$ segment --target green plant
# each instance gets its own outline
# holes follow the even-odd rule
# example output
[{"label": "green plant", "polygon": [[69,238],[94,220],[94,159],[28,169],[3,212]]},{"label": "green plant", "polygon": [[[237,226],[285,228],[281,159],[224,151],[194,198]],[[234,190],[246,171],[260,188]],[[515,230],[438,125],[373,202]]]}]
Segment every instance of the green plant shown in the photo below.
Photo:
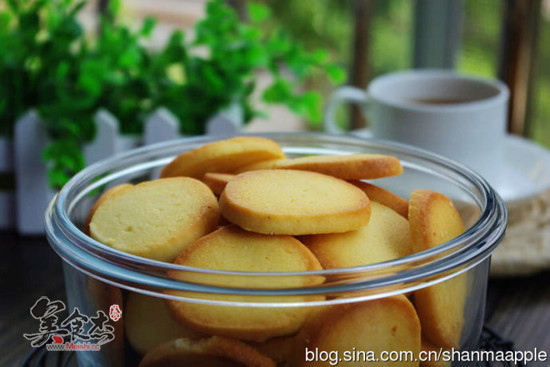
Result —
[{"label": "green plant", "polygon": [[67,64],[78,64],[73,48],[82,35],[82,30],[76,19],[76,15],[83,5],[84,1],[76,2],[65,0],[36,0],[32,1],[18,0],[6,0],[4,9],[0,11],[0,81],[0,135],[12,137],[14,121],[30,108],[38,106],[42,103],[43,98],[51,93],[53,88],[58,87],[58,83],[54,82],[57,67],[61,60]]},{"label": "green plant", "polygon": [[[150,65],[154,57],[142,44],[143,39],[149,36],[155,21],[147,18],[140,30],[133,32],[129,28],[114,21],[107,21],[105,17],[101,22],[101,30],[96,40],[90,41],[83,40],[77,57],[78,62],[70,66],[64,59],[58,66],[56,76],[50,80],[57,86],[55,93],[50,94],[50,98],[44,98],[39,110],[53,140],[44,153],[44,158],[49,164],[49,181],[52,186],[60,187],[74,174],[85,166],[85,160],[80,148],[83,143],[89,142],[93,139],[95,131],[93,117],[98,108],[104,108],[118,118],[120,130],[123,134],[141,134],[143,123],[147,114],[152,110],[152,91],[155,87],[155,74],[150,72]],[[118,1],[112,1],[108,12],[109,18],[117,13]]]},{"label": "green plant", "polygon": [[[107,109],[119,119],[121,132],[128,134],[141,134],[144,115],[151,111],[151,90],[155,76],[148,71],[152,56],[141,43],[144,37],[148,37],[155,23],[150,18],[145,21],[141,30],[133,32],[126,26],[102,20],[101,31],[96,40],[87,40],[76,17],[85,2],[69,0],[10,0],[5,10],[0,13],[0,75],[4,82],[0,91],[0,120],[3,135],[10,137],[13,132],[13,123],[29,108],[37,108],[52,141],[43,153],[43,158],[48,164],[49,183],[53,187],[60,187],[75,173],[84,167],[85,160],[80,147],[94,138],[95,130],[93,119],[95,112],[102,107]],[[118,1],[112,1],[108,14],[115,14]]]},{"label": "green plant", "polygon": [[80,147],[93,139],[95,132],[93,117],[98,108],[108,109],[120,122],[121,133],[140,134],[147,115],[160,105],[171,110],[181,122],[180,131],[184,134],[203,134],[207,119],[228,105],[236,103],[242,106],[246,122],[255,116],[263,114],[250,102],[258,70],[267,70],[273,75],[273,83],[263,93],[262,99],[269,103],[282,103],[314,125],[321,121],[321,95],[315,91],[303,90],[304,80],[326,74],[334,82],[339,83],[345,80],[344,71],[329,62],[326,51],[309,52],[282,30],[263,26],[272,17],[269,8],[255,3],[248,3],[249,23],[241,23],[235,11],[221,0],[210,1],[207,5],[206,17],[195,26],[195,39],[189,39],[180,31],[174,32],[169,41],[160,51],[154,52],[146,48],[143,41],[149,37],[155,26],[154,19],[147,19],[139,30],[134,31],[117,21],[120,4],[118,0],[111,0],[107,17],[101,20],[101,30],[95,39],[86,39],[76,17],[84,2],[75,0],[8,0],[8,6],[0,14],[0,76],[4,82],[0,90],[0,118],[2,133],[9,136],[12,132],[14,121],[29,108],[36,107],[46,126],[52,142],[42,154],[48,163],[50,185],[60,187],[86,164]]},{"label": "green plant", "polygon": [[[175,83],[161,93],[159,103],[166,106],[176,114],[182,122],[182,133],[199,134],[204,132],[204,122],[213,114],[232,103],[237,103],[243,107],[245,123],[255,116],[265,113],[253,106],[250,97],[255,88],[256,71],[268,69],[274,78],[273,82],[263,93],[262,97],[265,102],[285,104],[297,114],[304,117],[314,125],[320,123],[322,102],[320,94],[315,91],[302,91],[306,79],[326,72],[331,80],[337,84],[345,80],[344,71],[328,61],[328,54],[322,50],[307,52],[301,44],[295,41],[282,29],[265,28],[264,24],[270,21],[271,13],[268,7],[255,3],[247,3],[249,23],[244,23],[239,20],[237,13],[222,0],[214,0],[207,4],[206,17],[195,26],[196,38],[186,41],[182,33],[175,33],[166,50],[170,53],[177,53],[181,58],[181,63],[177,64],[185,81],[181,83]],[[208,55],[203,56],[197,50],[208,50]]]}]

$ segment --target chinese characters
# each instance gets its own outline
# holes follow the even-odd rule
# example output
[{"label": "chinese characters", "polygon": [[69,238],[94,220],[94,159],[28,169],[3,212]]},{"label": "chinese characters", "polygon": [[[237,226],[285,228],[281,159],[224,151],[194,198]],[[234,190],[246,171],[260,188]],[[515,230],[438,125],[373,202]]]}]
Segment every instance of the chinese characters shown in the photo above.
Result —
[{"label": "chinese characters", "polygon": [[[92,342],[98,345],[106,344],[114,339],[114,326],[108,324],[109,318],[104,311],[98,310],[94,316],[89,316],[82,314],[78,308],[74,308],[73,312],[68,316],[60,321],[61,313],[66,310],[65,304],[60,301],[51,301],[48,297],[44,296],[37,300],[30,310],[30,313],[33,318],[39,321],[38,333],[28,333],[23,335],[27,340],[31,341],[31,346],[36,347],[40,347],[53,340],[57,345],[62,340],[69,343],[84,342]],[[112,305],[110,311],[111,319],[115,322],[119,320],[122,312],[118,305]]]}]

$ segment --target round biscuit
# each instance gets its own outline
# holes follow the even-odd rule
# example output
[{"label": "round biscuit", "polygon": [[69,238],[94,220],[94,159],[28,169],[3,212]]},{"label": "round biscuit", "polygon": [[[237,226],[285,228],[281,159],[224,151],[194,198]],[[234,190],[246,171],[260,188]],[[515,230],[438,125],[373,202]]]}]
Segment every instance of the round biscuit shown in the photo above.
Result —
[{"label": "round biscuit", "polygon": [[121,184],[111,188],[106,191],[99,197],[90,210],[86,219],[84,227],[84,234],[90,235],[89,225],[93,216],[99,207],[106,201],[127,189],[132,187],[134,185],[128,184]]},{"label": "round biscuit", "polygon": [[301,241],[313,252],[325,269],[341,268],[372,264],[391,260],[407,256],[412,253],[408,221],[391,209],[375,201],[371,201],[371,215],[368,224],[356,230],[343,233],[320,234],[301,237]]},{"label": "round biscuit", "polygon": [[284,158],[284,154],[280,146],[274,141],[269,139],[258,137],[236,137],[234,138],[218,141],[204,145],[198,148],[182,153],[162,169],[160,177],[188,176],[200,179],[207,172],[230,173],[244,166],[257,162],[267,160]]},{"label": "round biscuit", "polygon": [[[313,254],[298,240],[290,236],[270,236],[247,232],[235,226],[226,226],[198,240],[185,249],[176,260],[176,264],[200,268],[231,271],[256,272],[295,272],[320,270],[321,266]],[[287,335],[294,333],[298,330],[309,311],[307,307],[244,307],[204,304],[171,300],[167,300],[168,305],[176,319],[193,328],[202,332],[253,341],[263,341],[272,337]],[[247,288],[274,289],[312,286],[323,282],[325,278],[318,276],[291,276],[282,278],[238,276],[218,276],[212,275],[207,284],[235,288]],[[273,300],[268,297],[257,296],[251,297],[236,295],[210,294],[192,295],[176,291],[169,291],[170,295],[180,295],[208,300],[216,300],[236,302],[268,302]],[[187,273],[173,272],[169,274],[174,278],[193,283],[204,282],[204,274],[195,275]],[[288,301],[310,301],[312,296],[291,296]]]},{"label": "round biscuit", "polygon": [[228,183],[220,198],[220,207],[223,217],[249,231],[266,234],[277,234],[300,235],[326,233],[339,233],[357,229],[367,224],[370,216],[370,203],[368,197],[361,190],[350,184],[334,177],[312,172],[293,170],[260,170],[242,173],[236,176]]},{"label": "round biscuit", "polygon": [[201,182],[191,178],[178,177],[144,182],[124,190],[108,200],[98,207],[90,223],[90,234],[96,240],[114,248],[131,254],[161,261],[173,261],[184,248],[192,242],[210,232],[216,228],[220,217],[217,200],[209,188]]}]

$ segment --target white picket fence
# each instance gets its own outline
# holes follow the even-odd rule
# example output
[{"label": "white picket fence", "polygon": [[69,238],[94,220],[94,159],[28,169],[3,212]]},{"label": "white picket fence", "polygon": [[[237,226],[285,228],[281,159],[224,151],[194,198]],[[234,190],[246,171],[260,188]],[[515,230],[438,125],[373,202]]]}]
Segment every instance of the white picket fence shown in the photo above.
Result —
[{"label": "white picket fence", "polygon": [[[49,141],[46,130],[35,111],[29,111],[16,122],[13,142],[0,138],[0,173],[14,172],[15,178],[15,192],[0,191],[0,230],[15,228],[21,235],[39,235],[44,233],[43,218],[47,205],[55,193],[48,185],[46,164],[42,160],[42,153]],[[83,151],[88,165],[116,154],[136,147],[178,138],[180,137],[178,119],[169,111],[164,108],[159,108],[146,120],[143,137],[121,136],[117,119],[107,111],[101,110],[96,113],[94,120],[97,130],[96,138],[93,142],[84,146]],[[210,135],[238,133],[242,126],[242,111],[239,106],[232,106],[208,120],[205,131]]]}]

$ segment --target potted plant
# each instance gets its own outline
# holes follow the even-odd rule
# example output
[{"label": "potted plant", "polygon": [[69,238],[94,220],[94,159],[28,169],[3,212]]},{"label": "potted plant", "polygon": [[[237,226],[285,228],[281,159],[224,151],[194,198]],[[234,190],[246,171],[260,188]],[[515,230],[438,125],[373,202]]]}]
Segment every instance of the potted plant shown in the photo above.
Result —
[{"label": "potted plant", "polygon": [[271,74],[273,82],[262,93],[263,102],[283,104],[313,124],[320,122],[322,102],[320,93],[304,89],[304,81],[315,75],[327,76],[335,83],[343,82],[345,75],[341,69],[329,62],[327,52],[320,50],[309,52],[282,30],[268,26],[271,14],[268,8],[261,4],[247,3],[249,23],[240,21],[236,11],[221,0],[207,2],[205,17],[195,25],[194,37],[188,37],[181,31],[174,32],[165,46],[155,51],[144,46],[155,27],[155,19],[148,18],[137,31],[119,22],[120,1],[112,0],[96,37],[86,38],[77,17],[85,2],[72,0],[42,0],[38,1],[8,0],[6,9],[0,11],[0,76],[6,81],[0,89],[0,121],[6,136],[12,135],[14,121],[30,108],[35,109],[46,129],[49,141],[42,154],[47,167],[50,187],[59,188],[86,164],[82,146],[94,140],[95,131],[94,116],[100,108],[106,110],[118,120],[120,134],[140,139],[148,116],[159,107],[167,108],[178,120],[180,135],[195,135],[205,133],[206,122],[213,116],[231,106],[240,110],[244,124],[262,113],[252,102],[251,96],[256,87],[257,72],[264,70]]}]

